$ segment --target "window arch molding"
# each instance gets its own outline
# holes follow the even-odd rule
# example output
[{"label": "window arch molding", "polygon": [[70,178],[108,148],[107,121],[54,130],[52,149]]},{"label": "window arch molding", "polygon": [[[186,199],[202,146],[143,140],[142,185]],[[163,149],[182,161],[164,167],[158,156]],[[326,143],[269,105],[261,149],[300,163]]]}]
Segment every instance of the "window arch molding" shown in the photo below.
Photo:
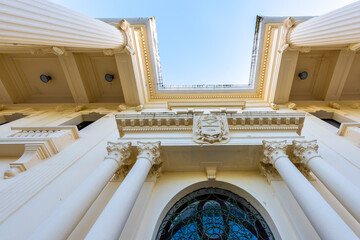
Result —
[{"label": "window arch molding", "polygon": [[266,222],[272,232],[275,239],[281,239],[280,235],[270,215],[262,204],[252,195],[243,189],[235,185],[226,182],[218,181],[206,181],[202,182],[199,182],[191,185],[178,192],[165,206],[157,220],[153,234],[151,239],[155,240],[161,224],[163,220],[171,208],[180,200],[189,194],[197,190],[204,188],[217,188],[229,191],[237,195],[242,198],[246,199],[261,215]]}]

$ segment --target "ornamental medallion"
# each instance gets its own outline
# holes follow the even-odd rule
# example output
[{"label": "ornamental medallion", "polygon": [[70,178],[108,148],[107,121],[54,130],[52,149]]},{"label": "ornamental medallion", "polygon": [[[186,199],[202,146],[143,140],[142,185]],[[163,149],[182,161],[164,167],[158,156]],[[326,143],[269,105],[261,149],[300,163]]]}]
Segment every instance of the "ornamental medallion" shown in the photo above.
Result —
[{"label": "ornamental medallion", "polygon": [[225,113],[220,113],[214,114],[195,114],[193,124],[193,138],[196,143],[211,143],[209,144],[218,143],[225,143],[229,141],[229,132],[227,120]]}]

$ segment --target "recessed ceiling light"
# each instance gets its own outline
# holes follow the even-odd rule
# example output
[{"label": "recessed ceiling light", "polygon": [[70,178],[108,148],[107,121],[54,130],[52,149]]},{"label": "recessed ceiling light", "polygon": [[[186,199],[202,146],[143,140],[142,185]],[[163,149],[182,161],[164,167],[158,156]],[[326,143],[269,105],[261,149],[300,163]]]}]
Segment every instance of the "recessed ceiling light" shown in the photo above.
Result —
[{"label": "recessed ceiling light", "polygon": [[301,80],[305,80],[308,76],[308,73],[305,71],[302,72],[298,74],[298,75]]},{"label": "recessed ceiling light", "polygon": [[45,83],[49,82],[52,78],[52,77],[48,75],[43,74],[41,75],[40,76],[40,80]]},{"label": "recessed ceiling light", "polygon": [[112,82],[114,78],[114,75],[110,74],[105,74],[105,80],[108,82]]}]

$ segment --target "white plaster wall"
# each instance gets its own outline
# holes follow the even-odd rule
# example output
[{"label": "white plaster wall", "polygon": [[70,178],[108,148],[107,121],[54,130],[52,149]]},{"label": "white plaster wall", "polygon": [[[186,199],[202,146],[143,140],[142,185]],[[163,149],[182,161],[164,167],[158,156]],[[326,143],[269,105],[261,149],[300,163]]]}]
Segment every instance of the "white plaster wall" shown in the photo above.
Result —
[{"label": "white plaster wall", "polygon": [[[26,174],[30,174],[40,169],[47,167],[51,167],[51,162],[58,159],[62,161],[69,161],[74,162],[71,166],[54,179],[47,183],[46,187],[32,197],[22,206],[0,225],[0,239],[26,239],[62,202],[104,159],[106,155],[106,145],[107,141],[113,141],[118,138],[118,134],[116,125],[114,115],[109,115],[100,119],[80,132],[80,138],[76,141],[51,158],[47,159],[43,162],[28,170]],[[55,120],[63,117],[61,115],[52,119]],[[21,231],[18,230],[21,225]]]},{"label": "white plaster wall", "polygon": [[[71,166],[45,185],[46,186],[21,206],[4,222],[0,224],[0,239],[26,239],[62,202],[103,160],[106,155],[106,142],[116,140],[118,136],[115,120],[113,114],[100,119],[80,132],[80,138],[50,159],[46,159],[47,165],[42,163],[29,170],[28,174],[34,173],[41,168],[49,167],[54,160],[70,161],[74,162]],[[269,215],[281,239],[320,239],[286,186],[283,181],[274,181],[269,184],[266,179],[257,172],[221,172],[217,172],[217,181],[231,184],[237,187],[240,193],[247,193],[256,199],[254,206],[266,211]],[[156,235],[156,229],[160,216],[174,197],[180,197],[178,194],[194,184],[207,181],[205,172],[165,172],[156,182],[150,181],[145,183],[120,239],[125,240],[137,239],[142,240],[150,239]],[[342,137],[336,135],[333,127],[313,116],[308,116],[305,122],[303,133],[307,139],[318,139],[319,145],[319,152],[327,162],[336,168],[340,173],[360,187],[360,150]],[[82,113],[75,113],[71,111],[57,112],[47,109],[35,111],[28,117],[0,126],[0,134],[7,134],[12,126],[47,126],[58,125]],[[121,182],[110,182],[72,233],[69,239],[83,239]],[[312,183],[350,227],[360,236],[359,230],[360,226],[352,217],[320,182]],[[155,138],[147,136],[150,141]],[[0,182],[0,189],[4,187]],[[226,183],[223,187],[229,187]]]},{"label": "white plaster wall", "polygon": [[307,116],[305,120],[304,126],[302,134],[308,139],[317,139],[319,147],[319,153],[327,163],[328,163],[340,172],[343,176],[347,178],[355,184],[360,188],[360,148],[359,148],[352,144],[346,139],[340,136],[336,135],[336,130],[334,134],[334,128],[338,129],[313,116]]}]

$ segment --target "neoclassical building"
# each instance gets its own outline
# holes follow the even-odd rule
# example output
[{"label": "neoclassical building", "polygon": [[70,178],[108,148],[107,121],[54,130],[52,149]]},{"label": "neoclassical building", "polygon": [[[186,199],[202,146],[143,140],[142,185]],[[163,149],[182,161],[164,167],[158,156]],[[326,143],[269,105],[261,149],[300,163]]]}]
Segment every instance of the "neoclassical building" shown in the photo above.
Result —
[{"label": "neoclassical building", "polygon": [[360,238],[360,35],[360,1],[323,15],[311,18],[257,17],[250,80],[249,85],[206,85],[180,86],[166,85],[162,80],[155,22],[154,18],[124,19],[93,19],[47,1],[33,0],[2,0],[0,7],[0,240],[99,239],[144,240],[219,239],[351,240]]}]

